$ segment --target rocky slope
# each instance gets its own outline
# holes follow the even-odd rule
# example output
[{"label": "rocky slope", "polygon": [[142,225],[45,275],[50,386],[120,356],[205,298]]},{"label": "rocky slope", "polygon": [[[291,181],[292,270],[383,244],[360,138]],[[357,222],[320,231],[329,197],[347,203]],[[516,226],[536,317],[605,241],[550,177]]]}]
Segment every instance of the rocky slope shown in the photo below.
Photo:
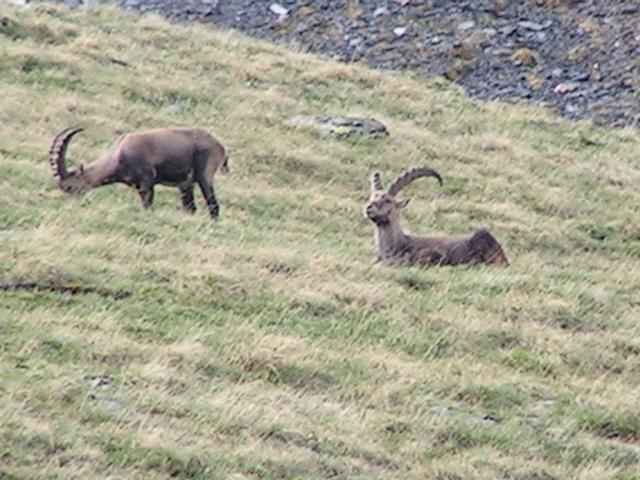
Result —
[{"label": "rocky slope", "polygon": [[[570,119],[591,118],[597,123],[614,126],[640,125],[640,3],[636,0],[580,0],[476,0],[472,1],[416,0],[361,1],[353,0],[283,0],[279,2],[244,0],[118,0],[119,5],[142,12],[157,11],[177,21],[200,21],[240,30],[250,35],[297,46],[347,62],[363,61],[377,68],[410,69],[430,75],[442,75],[463,85],[471,95],[481,99],[517,100],[522,99],[549,106]],[[68,5],[96,3],[96,0],[63,0]]]}]

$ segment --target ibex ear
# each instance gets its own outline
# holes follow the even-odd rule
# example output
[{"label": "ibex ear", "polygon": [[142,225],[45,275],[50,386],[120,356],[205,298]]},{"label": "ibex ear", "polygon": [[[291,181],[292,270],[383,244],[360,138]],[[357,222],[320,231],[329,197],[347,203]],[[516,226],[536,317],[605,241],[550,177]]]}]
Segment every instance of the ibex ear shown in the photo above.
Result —
[{"label": "ibex ear", "polygon": [[404,200],[396,202],[397,207],[399,208],[403,208],[409,203],[411,199],[408,199]]}]

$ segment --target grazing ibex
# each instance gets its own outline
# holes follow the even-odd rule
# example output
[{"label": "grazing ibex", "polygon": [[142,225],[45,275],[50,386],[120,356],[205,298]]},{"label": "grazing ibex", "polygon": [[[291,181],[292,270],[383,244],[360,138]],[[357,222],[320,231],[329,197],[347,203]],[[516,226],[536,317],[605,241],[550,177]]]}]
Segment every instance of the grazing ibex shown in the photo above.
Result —
[{"label": "grazing ibex", "polygon": [[398,192],[417,178],[428,176],[435,177],[442,185],[442,178],[435,170],[428,168],[415,168],[396,178],[385,190],[379,173],[373,173],[371,180],[371,198],[365,209],[365,216],[376,224],[375,240],[379,251],[378,260],[387,265],[414,265],[427,267],[435,265],[484,264],[508,265],[508,261],[500,245],[488,231],[483,229],[477,231],[472,235],[420,237],[411,235],[402,230],[400,223],[400,209],[407,205],[409,200],[398,201],[394,198]]},{"label": "grazing ibex", "polygon": [[84,129],[80,128],[68,128],[57,135],[50,148],[50,162],[54,175],[61,189],[70,194],[75,194],[104,185],[119,182],[137,188],[144,208],[148,209],[152,206],[155,183],[179,187],[183,206],[186,211],[192,213],[196,210],[193,193],[194,183],[198,183],[209,209],[210,215],[215,218],[219,213],[219,205],[215,197],[212,183],[214,174],[219,169],[223,172],[228,172],[228,157],[223,146],[207,132],[196,128],[167,128],[127,134],[120,137],[107,152],[98,159],[85,167],[81,165],[73,171],[66,171],[65,153],[72,137]]}]

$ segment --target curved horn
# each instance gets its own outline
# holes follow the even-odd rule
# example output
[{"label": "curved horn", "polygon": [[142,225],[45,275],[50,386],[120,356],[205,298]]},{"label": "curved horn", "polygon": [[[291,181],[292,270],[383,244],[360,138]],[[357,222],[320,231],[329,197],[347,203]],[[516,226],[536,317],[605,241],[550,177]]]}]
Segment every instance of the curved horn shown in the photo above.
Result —
[{"label": "curved horn", "polygon": [[68,175],[65,164],[65,155],[69,142],[73,136],[84,129],[76,126],[75,128],[68,128],[59,133],[54,139],[49,150],[49,160],[54,176],[60,180],[65,179]]},{"label": "curved horn", "polygon": [[380,174],[379,172],[374,172],[371,177],[371,191],[373,192],[375,191],[379,191],[383,190],[383,186]]},{"label": "curved horn", "polygon": [[418,178],[426,176],[431,176],[436,178],[442,186],[443,181],[439,173],[431,168],[421,167],[411,169],[402,175],[395,178],[388,188],[388,193],[394,196],[403,188],[408,185],[413,181]]}]

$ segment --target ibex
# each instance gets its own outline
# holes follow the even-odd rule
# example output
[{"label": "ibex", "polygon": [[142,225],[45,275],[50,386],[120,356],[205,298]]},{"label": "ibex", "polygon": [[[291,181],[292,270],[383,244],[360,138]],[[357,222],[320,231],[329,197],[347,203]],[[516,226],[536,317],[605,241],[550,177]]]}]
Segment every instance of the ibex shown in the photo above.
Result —
[{"label": "ibex", "polygon": [[83,128],[68,128],[57,135],[50,148],[50,162],[54,175],[61,189],[70,194],[77,194],[93,188],[118,182],[137,188],[144,209],[151,209],[154,195],[154,185],[159,184],[179,187],[183,208],[191,214],[196,210],[193,193],[194,183],[198,183],[207,204],[211,217],[216,218],[219,213],[219,205],[215,197],[212,183],[214,174],[219,169],[223,172],[228,172],[228,157],[223,146],[207,132],[196,128],[172,128],[152,130],[127,134],[120,137],[107,152],[98,159],[85,167],[81,165],[73,171],[66,170],[65,153],[70,141]]},{"label": "ibex", "polygon": [[433,169],[423,167],[412,169],[392,181],[388,188],[384,189],[379,172],[373,173],[371,180],[371,198],[364,211],[366,216],[376,224],[375,240],[379,251],[378,260],[385,265],[413,265],[427,267],[436,265],[487,264],[508,265],[508,261],[500,245],[487,230],[481,229],[470,235],[419,237],[408,234],[402,228],[400,222],[400,209],[407,205],[410,200],[398,201],[395,197],[400,190],[418,178],[427,176],[434,177],[442,184],[442,177]]}]

